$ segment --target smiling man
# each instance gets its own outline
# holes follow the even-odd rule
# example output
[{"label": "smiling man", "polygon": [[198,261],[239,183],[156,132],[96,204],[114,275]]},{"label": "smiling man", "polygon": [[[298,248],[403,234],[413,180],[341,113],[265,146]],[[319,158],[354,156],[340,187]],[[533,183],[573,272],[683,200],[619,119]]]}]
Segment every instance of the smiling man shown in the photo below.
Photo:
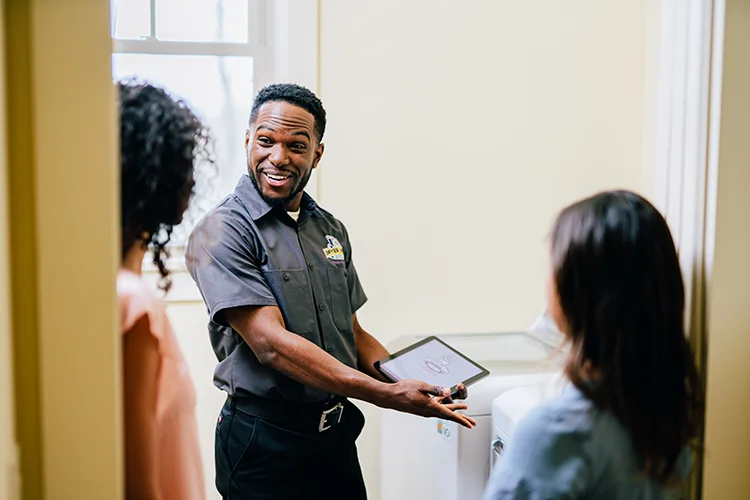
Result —
[{"label": "smiling man", "polygon": [[345,226],[303,191],[324,152],[325,112],[320,100],[310,91],[294,84],[275,84],[261,90],[254,101],[245,141],[249,174],[241,178],[235,190],[201,221],[191,235],[187,255],[188,268],[202,294],[210,316],[209,334],[218,362],[214,375],[214,384],[229,395],[216,424],[216,486],[225,499],[270,499],[367,498],[354,442],[364,426],[364,415],[346,398],[357,398],[381,406],[420,415],[451,420],[470,428],[476,424],[472,419],[455,411],[467,406],[451,402],[448,389],[413,380],[388,384],[372,366],[389,352],[359,324],[356,312],[367,301],[352,260],[352,249]]}]

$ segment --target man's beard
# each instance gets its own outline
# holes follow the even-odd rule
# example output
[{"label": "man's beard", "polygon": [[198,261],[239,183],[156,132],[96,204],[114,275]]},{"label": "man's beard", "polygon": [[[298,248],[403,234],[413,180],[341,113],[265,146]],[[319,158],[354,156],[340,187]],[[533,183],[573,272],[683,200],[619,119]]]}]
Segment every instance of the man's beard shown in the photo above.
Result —
[{"label": "man's beard", "polygon": [[280,198],[274,197],[269,197],[263,194],[262,190],[256,177],[256,175],[264,175],[259,173],[257,174],[251,171],[249,176],[256,190],[264,201],[272,207],[282,207],[286,205],[296,197],[299,193],[303,192],[310,179],[313,170],[311,168],[306,176],[300,179],[297,185],[288,196]]}]

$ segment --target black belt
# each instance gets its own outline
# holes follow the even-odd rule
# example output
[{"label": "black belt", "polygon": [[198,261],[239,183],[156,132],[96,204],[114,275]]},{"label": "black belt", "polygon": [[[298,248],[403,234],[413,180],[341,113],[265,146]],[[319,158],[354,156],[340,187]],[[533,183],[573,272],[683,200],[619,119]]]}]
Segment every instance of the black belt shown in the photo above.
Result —
[{"label": "black belt", "polygon": [[245,413],[268,421],[291,430],[307,433],[315,433],[324,432],[341,422],[347,398],[336,397],[328,401],[319,403],[309,403],[262,398],[255,396],[227,396],[227,401],[233,408]]}]

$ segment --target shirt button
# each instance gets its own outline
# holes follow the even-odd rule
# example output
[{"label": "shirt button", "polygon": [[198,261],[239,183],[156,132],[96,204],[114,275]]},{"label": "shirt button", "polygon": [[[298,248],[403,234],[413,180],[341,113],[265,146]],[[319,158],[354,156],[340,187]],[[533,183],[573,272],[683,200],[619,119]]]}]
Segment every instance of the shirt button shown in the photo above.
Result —
[{"label": "shirt button", "polygon": [[318,305],[318,307],[320,311],[324,311],[325,309],[325,305],[321,303],[321,304]]},{"label": "shirt button", "polygon": [[326,349],[328,353],[332,353],[334,349],[330,346],[329,345]]},{"label": "shirt button", "polygon": [[314,270],[314,265],[311,263],[309,264],[308,265],[309,270],[312,270],[310,271]]},{"label": "shirt button", "polygon": [[282,277],[284,281],[289,281],[290,277],[289,273],[283,273]]}]

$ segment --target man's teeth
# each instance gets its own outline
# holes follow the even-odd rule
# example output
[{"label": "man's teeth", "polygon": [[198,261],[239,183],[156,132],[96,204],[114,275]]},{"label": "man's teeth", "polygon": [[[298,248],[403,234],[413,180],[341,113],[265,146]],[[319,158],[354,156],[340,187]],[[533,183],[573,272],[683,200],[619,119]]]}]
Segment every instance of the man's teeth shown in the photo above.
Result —
[{"label": "man's teeth", "polygon": [[266,174],[269,178],[273,180],[280,181],[284,180],[288,178],[288,176],[275,175],[271,174]]}]

